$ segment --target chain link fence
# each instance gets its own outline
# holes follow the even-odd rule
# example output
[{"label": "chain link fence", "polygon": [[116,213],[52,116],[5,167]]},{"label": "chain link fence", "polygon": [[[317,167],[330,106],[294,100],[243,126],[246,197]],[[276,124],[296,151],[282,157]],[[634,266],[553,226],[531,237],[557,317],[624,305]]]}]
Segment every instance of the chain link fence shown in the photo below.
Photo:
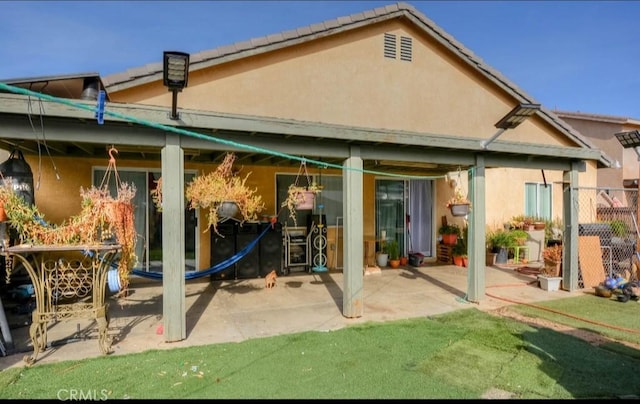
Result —
[{"label": "chain link fence", "polygon": [[637,276],[634,266],[637,241],[639,235],[637,214],[638,200],[638,190],[623,188],[598,188],[578,187],[578,194],[578,226],[579,288],[585,288],[585,277],[594,276],[600,280],[607,276],[621,276],[627,279]]}]

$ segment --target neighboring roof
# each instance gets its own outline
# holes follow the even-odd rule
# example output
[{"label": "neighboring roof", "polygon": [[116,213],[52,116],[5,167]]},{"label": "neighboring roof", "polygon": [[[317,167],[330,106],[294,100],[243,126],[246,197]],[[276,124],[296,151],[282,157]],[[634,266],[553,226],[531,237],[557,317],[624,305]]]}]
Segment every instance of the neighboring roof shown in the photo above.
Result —
[{"label": "neighboring roof", "polygon": [[[388,20],[398,18],[408,18],[424,31],[460,57],[463,61],[510,94],[520,102],[527,103],[537,103],[534,99],[509,80],[456,40],[423,14],[409,4],[401,2],[366,11],[271,35],[256,38],[234,44],[196,53],[190,56],[189,71],[195,71],[223,63],[291,46]],[[118,91],[162,79],[163,64],[158,62],[104,77],[103,81],[109,91]],[[552,112],[543,106],[538,115],[548,123],[580,146],[591,148],[596,148],[591,142]],[[612,162],[604,153],[601,162],[606,165]]]},{"label": "neighboring roof", "polygon": [[595,121],[604,123],[608,123],[624,125],[640,125],[640,119],[629,117],[625,117],[609,115],[589,113],[576,112],[553,110],[555,114],[562,118],[571,118],[575,119]]},{"label": "neighboring roof", "polygon": [[[0,80],[0,82],[10,85],[61,98],[74,99],[92,99],[97,99],[97,92],[106,89],[99,73],[91,72],[89,73],[81,73],[61,75],[31,77]],[[106,98],[109,99],[107,93]],[[91,88],[86,87],[91,85]]]}]

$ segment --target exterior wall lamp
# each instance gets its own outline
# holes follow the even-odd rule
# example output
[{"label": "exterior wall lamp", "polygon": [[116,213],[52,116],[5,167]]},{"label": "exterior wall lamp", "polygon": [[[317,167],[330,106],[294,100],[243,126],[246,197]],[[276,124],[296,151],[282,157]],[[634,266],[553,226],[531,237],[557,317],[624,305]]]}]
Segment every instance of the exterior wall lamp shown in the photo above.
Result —
[{"label": "exterior wall lamp", "polygon": [[615,136],[624,148],[634,148],[640,160],[640,130],[635,130],[633,131],[629,131],[616,133]]},{"label": "exterior wall lamp", "polygon": [[165,51],[163,54],[163,84],[173,93],[172,106],[170,117],[173,120],[178,120],[179,116],[177,112],[177,94],[182,91],[182,89],[186,87],[188,82],[189,64],[189,53],[170,51]]},{"label": "exterior wall lamp", "polygon": [[530,104],[520,103],[494,125],[498,130],[491,138],[481,141],[480,143],[483,149],[486,149],[488,145],[494,141],[506,130],[515,128],[537,111],[540,110],[540,104]]},{"label": "exterior wall lamp", "polygon": [[[640,130],[632,130],[634,131],[619,132],[614,135],[624,148],[634,148],[635,151],[638,157],[638,161],[640,161]],[[636,195],[636,206],[637,204],[636,213],[636,217],[640,217],[640,216],[637,216],[640,212],[640,199]],[[640,251],[640,238],[636,243],[636,251]],[[638,224],[634,218],[634,223],[637,234],[638,232]],[[640,177],[637,182],[638,184],[638,191],[640,194]]]}]

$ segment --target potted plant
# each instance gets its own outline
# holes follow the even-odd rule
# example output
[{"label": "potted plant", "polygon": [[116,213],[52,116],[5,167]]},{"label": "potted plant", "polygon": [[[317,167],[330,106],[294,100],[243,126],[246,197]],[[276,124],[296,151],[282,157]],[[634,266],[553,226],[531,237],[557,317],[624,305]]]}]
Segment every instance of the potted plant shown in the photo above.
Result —
[{"label": "potted plant", "polygon": [[516,245],[524,245],[529,237],[528,233],[524,230],[519,229],[515,229],[510,231],[512,237]]},{"label": "potted plant", "polygon": [[514,247],[516,243],[514,236],[511,230],[498,229],[498,230],[491,232],[487,237],[487,247],[493,252],[497,254],[495,258],[495,263],[506,263],[508,260],[508,249]]},{"label": "potted plant", "polygon": [[452,216],[464,216],[468,214],[471,209],[471,203],[463,193],[459,185],[457,185],[454,191],[454,195],[447,201],[446,206],[451,212]]},{"label": "potted plant", "polygon": [[562,254],[562,244],[555,244],[555,245],[546,247],[543,251],[543,259],[545,264],[541,271],[542,275],[555,277],[559,277],[561,272]]},{"label": "potted plant", "polygon": [[438,231],[441,236],[442,236],[442,240],[443,244],[451,245],[455,245],[459,236],[461,235],[461,231],[460,227],[456,224],[443,224]]},{"label": "potted plant", "polygon": [[[265,207],[260,195],[256,195],[256,189],[249,188],[246,184],[247,179],[251,173],[247,173],[243,178],[232,168],[236,157],[234,153],[227,153],[222,163],[213,171],[203,175],[197,176],[187,185],[185,192],[186,198],[190,201],[189,208],[194,209],[202,208],[207,210],[208,224],[218,235],[217,225],[222,218],[239,216],[241,223],[248,220],[257,220],[259,214]],[[232,210],[235,204],[237,211],[227,211],[231,206]]]},{"label": "potted plant", "polygon": [[316,195],[321,192],[322,186],[314,182],[310,182],[307,186],[299,186],[294,183],[289,186],[286,199],[281,205],[281,207],[286,207],[289,211],[289,216],[297,227],[297,223],[296,214],[297,210],[309,210],[313,209],[314,200]]},{"label": "potted plant", "polygon": [[397,268],[400,266],[399,247],[398,241],[396,239],[392,239],[392,240],[388,242],[386,246],[389,260],[389,265],[393,268]]},{"label": "potted plant", "polygon": [[59,224],[48,223],[44,220],[44,216],[35,205],[30,205],[19,195],[12,191],[10,187],[0,187],[0,198],[4,203],[8,218],[9,227],[15,231],[21,244],[42,245],[92,245],[114,241],[121,245],[121,251],[119,256],[117,269],[122,292],[127,292],[129,274],[137,262],[135,251],[137,236],[134,222],[132,201],[135,196],[136,190],[134,185],[123,182],[117,185],[117,195],[113,197],[107,186],[97,187],[93,186],[87,189],[81,188],[81,213]]},{"label": "potted plant", "polygon": [[388,263],[389,254],[388,253],[388,246],[387,241],[383,240],[380,243],[380,251],[377,253],[376,258],[376,262],[379,267],[386,267]]},{"label": "potted plant", "polygon": [[467,251],[467,247],[464,238],[459,238],[457,243],[453,247],[452,251],[453,261],[455,265],[460,266],[466,267],[465,262],[468,256]]}]

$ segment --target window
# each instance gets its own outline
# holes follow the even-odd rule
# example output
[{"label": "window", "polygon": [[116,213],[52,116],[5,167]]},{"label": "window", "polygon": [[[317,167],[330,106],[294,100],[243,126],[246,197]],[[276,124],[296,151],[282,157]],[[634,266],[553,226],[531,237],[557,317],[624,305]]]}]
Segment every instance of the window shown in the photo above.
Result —
[{"label": "window", "polygon": [[528,216],[538,217],[551,220],[552,216],[551,205],[552,207],[552,188],[550,184],[538,183],[525,183],[525,215]]},{"label": "window", "polygon": [[[336,225],[336,217],[341,217],[343,212],[342,183],[342,176],[338,175],[310,175],[311,180],[323,186],[323,190],[316,197],[313,211],[296,211],[296,220],[298,226],[306,226],[307,222],[307,216],[310,214],[321,214],[326,215],[327,225],[331,226]],[[289,218],[289,212],[286,207],[280,208],[287,195],[288,186],[296,182],[297,175],[293,174],[276,174],[276,181],[277,207],[279,211],[278,219],[281,223],[285,223],[289,226],[294,226],[293,220]],[[304,182],[297,185],[307,185]],[[307,181],[305,178],[300,181]]]}]

